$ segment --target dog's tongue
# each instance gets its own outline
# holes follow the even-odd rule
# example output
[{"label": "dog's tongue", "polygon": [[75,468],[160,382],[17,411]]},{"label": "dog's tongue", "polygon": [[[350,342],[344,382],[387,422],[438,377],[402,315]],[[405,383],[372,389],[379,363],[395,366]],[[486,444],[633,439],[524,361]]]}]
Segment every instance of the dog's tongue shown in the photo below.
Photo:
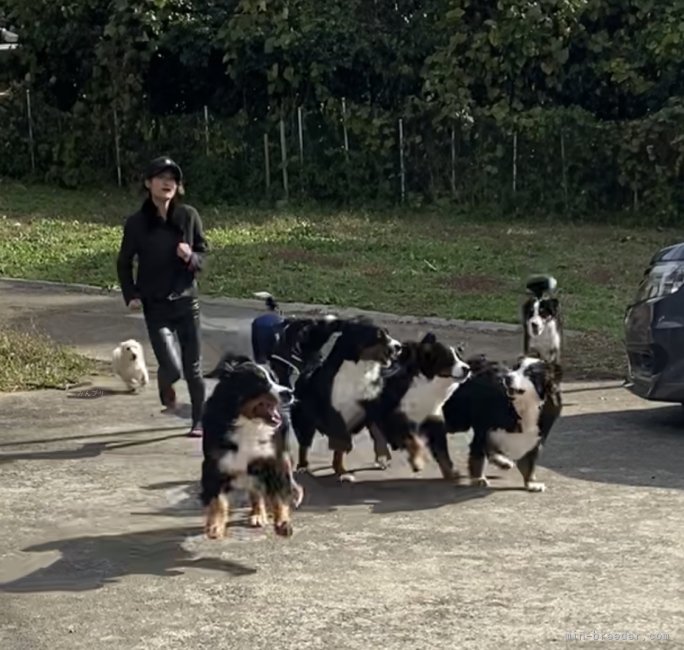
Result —
[{"label": "dog's tongue", "polygon": [[282,418],[278,409],[274,407],[275,408],[269,409],[269,413],[273,422],[275,426],[279,426],[282,422]]}]

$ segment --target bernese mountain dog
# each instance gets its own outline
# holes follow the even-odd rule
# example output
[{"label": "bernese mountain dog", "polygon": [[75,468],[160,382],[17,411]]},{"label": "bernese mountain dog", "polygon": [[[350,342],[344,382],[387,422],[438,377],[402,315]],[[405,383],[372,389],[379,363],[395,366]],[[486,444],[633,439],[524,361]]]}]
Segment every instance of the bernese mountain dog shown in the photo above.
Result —
[{"label": "bernese mountain dog", "polygon": [[401,344],[390,336],[387,330],[375,324],[369,318],[357,317],[343,321],[339,335],[331,350],[322,362],[300,375],[295,384],[295,399],[291,411],[292,425],[299,447],[298,471],[308,470],[308,452],[317,430],[326,436],[333,454],[333,471],[340,481],[354,480],[344,467],[344,455],[352,450],[352,436],[362,430],[366,423],[366,404],[378,397],[382,390],[384,381],[382,370],[390,365],[401,349]]},{"label": "bernese mountain dog", "polygon": [[393,449],[402,448],[408,450],[409,462],[414,471],[419,471],[424,467],[426,442],[444,477],[453,478],[456,474],[446,448],[446,439],[442,406],[460,384],[467,381],[470,371],[469,366],[461,359],[462,351],[438,342],[433,333],[428,333],[419,341],[402,341],[402,349],[396,361],[384,372],[384,385],[379,396],[366,405],[368,429],[377,428]]},{"label": "bernese mountain dog", "polygon": [[468,467],[472,486],[488,486],[485,473],[487,459],[502,468],[508,469],[516,465],[521,473],[527,490],[531,492],[543,491],[546,487],[534,478],[537,460],[554,424],[561,414],[562,407],[561,386],[562,371],[559,364],[535,357],[523,356],[511,368],[480,356],[468,360],[473,375],[444,404],[443,411],[447,432],[452,433],[474,430],[469,452]]},{"label": "bernese mountain dog", "polygon": [[250,525],[263,527],[267,522],[267,505],[273,518],[275,531],[279,536],[291,536],[290,508],[294,489],[291,466],[286,447],[287,427],[284,414],[292,399],[292,390],[278,384],[269,368],[256,363],[244,355],[224,356],[224,364],[216,386],[206,402],[203,417],[203,456],[200,497],[205,510],[205,533],[209,538],[218,539],[224,536],[229,517],[230,496],[233,491],[243,489],[249,492],[251,504]]},{"label": "bernese mountain dog", "polygon": [[549,362],[561,363],[562,321],[559,299],[553,295],[557,287],[557,281],[553,276],[545,275],[531,276],[526,283],[526,291],[530,294],[522,307],[523,353],[529,356],[535,355]]}]

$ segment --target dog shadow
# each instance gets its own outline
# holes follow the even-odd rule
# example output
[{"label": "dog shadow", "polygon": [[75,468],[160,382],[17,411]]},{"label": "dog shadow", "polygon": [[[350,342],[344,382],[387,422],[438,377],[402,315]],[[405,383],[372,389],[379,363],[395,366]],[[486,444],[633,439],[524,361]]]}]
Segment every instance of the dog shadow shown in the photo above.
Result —
[{"label": "dog shadow", "polygon": [[20,578],[0,584],[0,592],[13,593],[31,593],[69,591],[74,592],[95,590],[117,582],[126,576],[139,575],[169,577],[182,576],[187,568],[219,571],[234,577],[253,575],[257,570],[239,563],[214,557],[197,557],[183,545],[189,537],[198,535],[195,527],[148,530],[130,533],[96,536],[86,536],[47,542],[22,549],[26,553],[60,552],[60,558],[48,566],[31,572]]},{"label": "dog shadow", "polygon": [[[525,489],[520,487],[479,488],[447,481],[440,478],[407,478],[383,479],[349,482],[341,482],[332,476],[321,476],[305,473],[296,475],[296,479],[304,488],[304,499],[293,515],[300,511],[314,513],[333,512],[342,507],[355,506],[369,506],[373,514],[385,514],[435,509],[485,497],[495,491]],[[131,512],[132,516],[190,517],[201,516],[198,481],[170,481],[142,486],[146,490],[162,490],[166,492],[167,505],[157,508],[155,512]],[[234,496],[231,504],[233,508],[249,508],[249,502],[246,494],[239,493]],[[246,524],[239,518],[230,523],[236,527],[242,527]],[[495,482],[498,477],[489,477]]]},{"label": "dog shadow", "polygon": [[[180,480],[157,483],[141,486],[141,489],[148,491],[164,491],[167,505],[160,507],[156,507],[155,511],[130,512],[130,516],[159,517],[202,517],[203,511],[200,498],[200,480]],[[231,510],[245,509],[244,518],[234,512],[228,525],[229,528],[243,528],[253,530],[248,524],[247,511],[250,505],[247,493],[243,491],[238,491],[231,494]]]},{"label": "dog shadow", "polygon": [[[298,510],[317,512],[333,512],[341,507],[356,506],[369,506],[372,513],[381,514],[427,510],[463,503],[475,499],[482,499],[492,493],[492,489],[475,487],[441,478],[428,478],[424,477],[359,480],[352,482],[342,482],[332,475],[318,476],[308,473],[296,475],[304,490],[304,499]],[[519,489],[517,488],[499,488],[503,489]]]}]

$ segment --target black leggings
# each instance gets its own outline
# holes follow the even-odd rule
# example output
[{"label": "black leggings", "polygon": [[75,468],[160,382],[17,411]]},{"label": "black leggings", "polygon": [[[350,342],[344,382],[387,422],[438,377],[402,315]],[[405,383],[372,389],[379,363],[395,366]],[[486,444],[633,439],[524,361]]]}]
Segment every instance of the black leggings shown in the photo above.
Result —
[{"label": "black leggings", "polygon": [[[202,371],[201,342],[201,332],[198,300],[190,297],[170,301],[157,301],[144,304],[144,314],[151,345],[159,366],[157,378],[160,400],[164,402],[162,392],[170,387],[181,378],[181,369],[188,386],[192,409],[192,426],[201,423],[205,394],[205,387]],[[182,357],[179,359],[174,343],[174,333],[177,337]]]}]

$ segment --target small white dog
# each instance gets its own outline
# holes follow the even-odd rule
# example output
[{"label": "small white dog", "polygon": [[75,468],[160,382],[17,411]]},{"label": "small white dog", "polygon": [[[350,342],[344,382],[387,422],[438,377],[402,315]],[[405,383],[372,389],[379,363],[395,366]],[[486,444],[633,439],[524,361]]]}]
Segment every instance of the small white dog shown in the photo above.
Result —
[{"label": "small white dog", "polygon": [[112,356],[112,364],[114,373],[121,378],[130,391],[134,391],[145,386],[149,383],[149,376],[144,357],[143,347],[136,339],[130,339],[120,343],[113,351]]}]

